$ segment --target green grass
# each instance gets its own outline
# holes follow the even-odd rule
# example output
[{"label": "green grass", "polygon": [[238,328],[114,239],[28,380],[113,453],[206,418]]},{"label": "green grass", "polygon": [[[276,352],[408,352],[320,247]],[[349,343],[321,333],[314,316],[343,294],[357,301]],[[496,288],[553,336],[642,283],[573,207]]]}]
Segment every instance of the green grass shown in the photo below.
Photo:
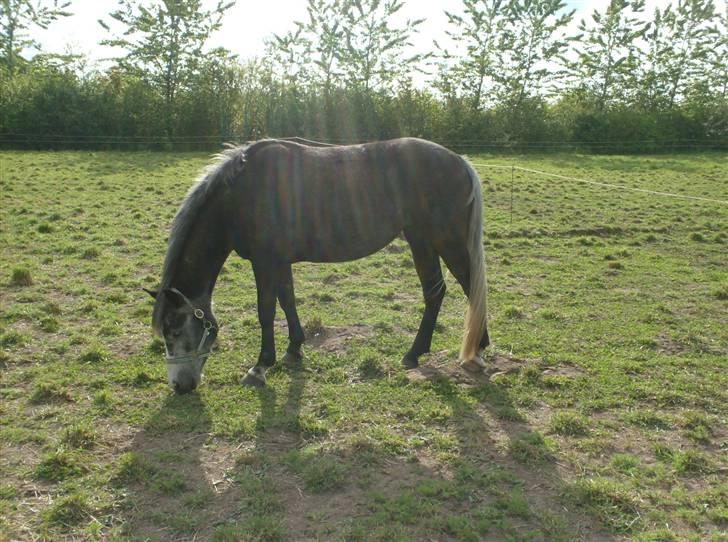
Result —
[{"label": "green grass", "polygon": [[[182,197],[207,159],[201,154],[87,152],[36,153],[2,152],[0,240],[0,440],[0,538],[144,540],[562,540],[628,538],[639,540],[721,540],[728,525],[725,440],[728,411],[728,270],[726,266],[728,207],[615,191],[516,171],[511,222],[510,170],[479,168],[484,184],[491,338],[489,374],[475,379],[458,370],[457,357],[465,305],[460,288],[450,275],[430,358],[422,358],[423,371],[407,373],[399,365],[415,334],[424,304],[407,245],[399,239],[383,251],[357,262],[294,265],[299,314],[307,332],[323,345],[306,347],[303,362],[270,370],[265,390],[243,389],[238,381],[257,356],[260,336],[251,264],[231,255],[219,278],[214,297],[220,328],[219,347],[207,364],[203,383],[196,393],[176,398],[167,388],[162,343],[150,335],[151,298],[140,289],[157,287],[169,224]],[[602,182],[726,200],[727,156],[707,154],[648,157],[556,155],[471,157],[474,162],[509,163]],[[287,330],[280,310],[275,328],[279,356],[285,351]]]}]

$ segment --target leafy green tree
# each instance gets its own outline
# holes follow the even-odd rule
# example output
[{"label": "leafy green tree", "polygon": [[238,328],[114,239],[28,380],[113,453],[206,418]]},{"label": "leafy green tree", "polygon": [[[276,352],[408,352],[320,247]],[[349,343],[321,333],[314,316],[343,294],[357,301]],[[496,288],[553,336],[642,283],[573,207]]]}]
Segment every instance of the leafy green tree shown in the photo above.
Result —
[{"label": "leafy green tree", "polygon": [[7,67],[10,74],[14,73],[20,60],[22,51],[28,48],[39,48],[38,42],[30,37],[28,33],[31,28],[36,27],[47,29],[50,24],[59,18],[71,15],[66,9],[71,5],[70,1],[60,2],[56,0],[44,2],[40,0],[0,0],[0,46],[2,50],[2,57],[0,61]]},{"label": "leafy green tree", "polygon": [[563,12],[566,5],[563,0],[510,0],[507,6],[508,23],[504,31],[504,37],[501,47],[502,61],[498,78],[501,85],[501,100],[508,109],[516,112],[526,100],[548,89],[550,85],[561,74],[555,68],[555,64],[562,61],[562,56],[570,43],[564,30],[573,17],[574,11]]},{"label": "leafy green tree", "polygon": [[308,20],[294,22],[295,29],[281,36],[275,34],[268,44],[269,54],[275,59],[275,63],[284,79],[296,85],[323,89],[325,95],[330,95],[332,89],[339,81],[340,74],[338,62],[342,54],[343,27],[345,5],[342,0],[308,0],[307,12]]},{"label": "leafy green tree", "polygon": [[648,47],[645,69],[640,75],[642,83],[642,100],[646,106],[653,110],[673,108],[677,101],[684,96],[691,83],[700,73],[703,64],[710,55],[717,29],[711,24],[715,18],[715,9],[712,0],[678,0],[677,6],[669,5],[662,10],[656,8],[651,28],[645,35]]},{"label": "leafy green tree", "polygon": [[403,26],[392,26],[392,18],[400,11],[404,4],[402,0],[350,0],[345,3],[345,22],[343,30],[345,46],[339,56],[344,80],[350,85],[367,94],[373,89],[388,90],[393,83],[406,81],[417,68],[419,63],[428,55],[409,51],[411,37],[425,19],[406,20]]},{"label": "leafy green tree", "polygon": [[595,10],[592,14],[590,23],[582,20],[578,28],[582,34],[575,49],[578,56],[576,61],[569,63],[569,68],[579,87],[595,100],[597,109],[602,110],[611,103],[624,100],[631,76],[638,67],[640,57],[638,42],[645,34],[649,28],[649,23],[645,23],[639,16],[644,11],[644,0],[611,0],[604,13]]},{"label": "leafy green tree", "polygon": [[[203,0],[156,0],[146,4],[131,0],[118,0],[119,7],[110,14],[111,19],[123,27],[123,31],[110,39],[102,40],[102,44],[124,49],[127,55],[117,60],[122,68],[150,82],[163,96],[166,109],[168,136],[173,133],[175,106],[179,91],[191,82],[198,69],[204,46],[212,33],[220,27],[223,15],[235,3],[219,0],[211,10],[202,9]],[[100,19],[101,27],[111,32],[110,24]]]},{"label": "leafy green tree", "polygon": [[450,29],[445,32],[462,53],[454,53],[436,43],[442,58],[440,88],[446,92],[461,91],[477,112],[485,102],[483,96],[488,86],[493,87],[493,80],[498,74],[498,67],[504,46],[505,28],[508,21],[505,9],[505,0],[463,0],[464,13],[460,15],[445,11]]},{"label": "leafy green tree", "polygon": [[295,22],[296,29],[282,36],[275,36],[269,43],[270,52],[286,78],[300,86],[330,94],[335,86],[344,84],[367,95],[374,90],[391,90],[391,83],[405,80],[427,55],[408,51],[411,37],[423,20],[406,20],[402,26],[392,26],[392,19],[404,5],[402,0],[308,0],[308,20]]}]

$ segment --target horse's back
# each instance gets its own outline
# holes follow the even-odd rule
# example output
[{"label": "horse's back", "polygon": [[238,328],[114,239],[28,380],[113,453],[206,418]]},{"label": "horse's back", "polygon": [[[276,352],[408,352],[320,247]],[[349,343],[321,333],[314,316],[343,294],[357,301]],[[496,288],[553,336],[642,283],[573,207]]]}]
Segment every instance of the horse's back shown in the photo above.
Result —
[{"label": "horse's back", "polygon": [[404,229],[416,229],[424,233],[446,227],[456,219],[466,204],[472,189],[463,158],[438,144],[415,138],[404,138],[380,142],[330,147],[314,147],[292,141],[269,140],[253,145],[248,160],[251,178],[249,185],[254,194],[256,230],[263,233],[263,243],[275,246],[294,260],[333,261],[349,260],[364,256],[382,248]]}]

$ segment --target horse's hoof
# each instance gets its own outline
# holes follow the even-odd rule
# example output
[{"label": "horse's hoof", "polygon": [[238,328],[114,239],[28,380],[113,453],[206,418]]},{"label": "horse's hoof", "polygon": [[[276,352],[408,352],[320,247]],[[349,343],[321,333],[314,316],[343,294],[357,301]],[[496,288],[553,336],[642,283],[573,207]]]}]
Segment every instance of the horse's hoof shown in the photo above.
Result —
[{"label": "horse's hoof", "polygon": [[241,384],[245,386],[254,387],[260,388],[265,386],[265,377],[261,371],[260,373],[254,368],[249,371],[242,380]]},{"label": "horse's hoof", "polygon": [[287,351],[281,359],[281,364],[291,366],[299,366],[303,357],[303,354],[294,354]]},{"label": "horse's hoof", "polygon": [[472,359],[461,362],[460,366],[464,369],[470,372],[475,373],[483,373],[487,366],[485,362],[480,356],[476,356]]},{"label": "horse's hoof", "polygon": [[405,369],[413,369],[418,367],[419,363],[417,357],[409,355],[405,355],[402,359],[401,363]]}]

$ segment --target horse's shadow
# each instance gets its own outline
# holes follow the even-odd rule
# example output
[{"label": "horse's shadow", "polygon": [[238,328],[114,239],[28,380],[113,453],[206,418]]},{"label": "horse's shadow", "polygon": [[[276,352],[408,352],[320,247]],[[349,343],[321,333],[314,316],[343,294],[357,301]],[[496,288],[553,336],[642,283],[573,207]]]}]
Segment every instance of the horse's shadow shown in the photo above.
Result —
[{"label": "horse's shadow", "polygon": [[[273,386],[255,391],[261,404],[252,439],[243,439],[237,444],[211,437],[212,422],[202,399],[196,394],[180,397],[170,396],[134,439],[125,457],[139,472],[121,472],[115,480],[127,496],[120,533],[127,538],[143,540],[229,540],[302,540],[354,538],[363,533],[374,538],[433,536],[428,517],[420,518],[422,525],[396,524],[397,505],[410,497],[419,498],[419,488],[433,483],[455,488],[461,479],[467,495],[462,502],[444,502],[437,515],[467,515],[477,509],[509,508],[509,492],[518,492],[526,509],[507,519],[509,527],[480,532],[479,539],[497,540],[526,533],[534,540],[569,539],[613,539],[592,518],[565,511],[558,498],[564,482],[552,456],[529,437],[535,434],[518,412],[506,389],[482,378],[470,387],[467,395],[462,393],[463,381],[434,364],[415,371],[415,385],[427,386],[453,412],[448,421],[457,441],[456,473],[425,454],[403,457],[378,448],[367,448],[358,438],[320,450],[315,457],[301,455],[304,447],[312,442],[309,428],[301,423],[301,407],[310,368],[285,369],[289,384],[283,394]],[[325,468],[317,483],[330,483],[326,476],[340,476],[336,485],[313,488],[305,481],[307,467]],[[521,462],[508,451],[508,443],[523,443]],[[552,532],[542,527],[551,517],[559,526]],[[457,533],[444,531],[438,539],[459,539]],[[389,524],[377,525],[383,516]],[[401,532],[376,531],[394,528]]]},{"label": "horse's shadow", "polygon": [[202,396],[196,393],[181,396],[169,395],[124,450],[111,478],[111,484],[122,497],[121,524],[113,527],[114,532],[125,539],[138,540],[204,540],[209,538],[218,526],[238,519],[245,513],[246,496],[239,491],[240,473],[249,468],[249,458],[264,455],[271,446],[285,451],[297,447],[297,420],[306,379],[305,370],[291,370],[285,404],[278,408],[276,391],[270,386],[256,391],[260,404],[260,412],[255,425],[255,439],[235,445],[212,437],[213,423]]}]

